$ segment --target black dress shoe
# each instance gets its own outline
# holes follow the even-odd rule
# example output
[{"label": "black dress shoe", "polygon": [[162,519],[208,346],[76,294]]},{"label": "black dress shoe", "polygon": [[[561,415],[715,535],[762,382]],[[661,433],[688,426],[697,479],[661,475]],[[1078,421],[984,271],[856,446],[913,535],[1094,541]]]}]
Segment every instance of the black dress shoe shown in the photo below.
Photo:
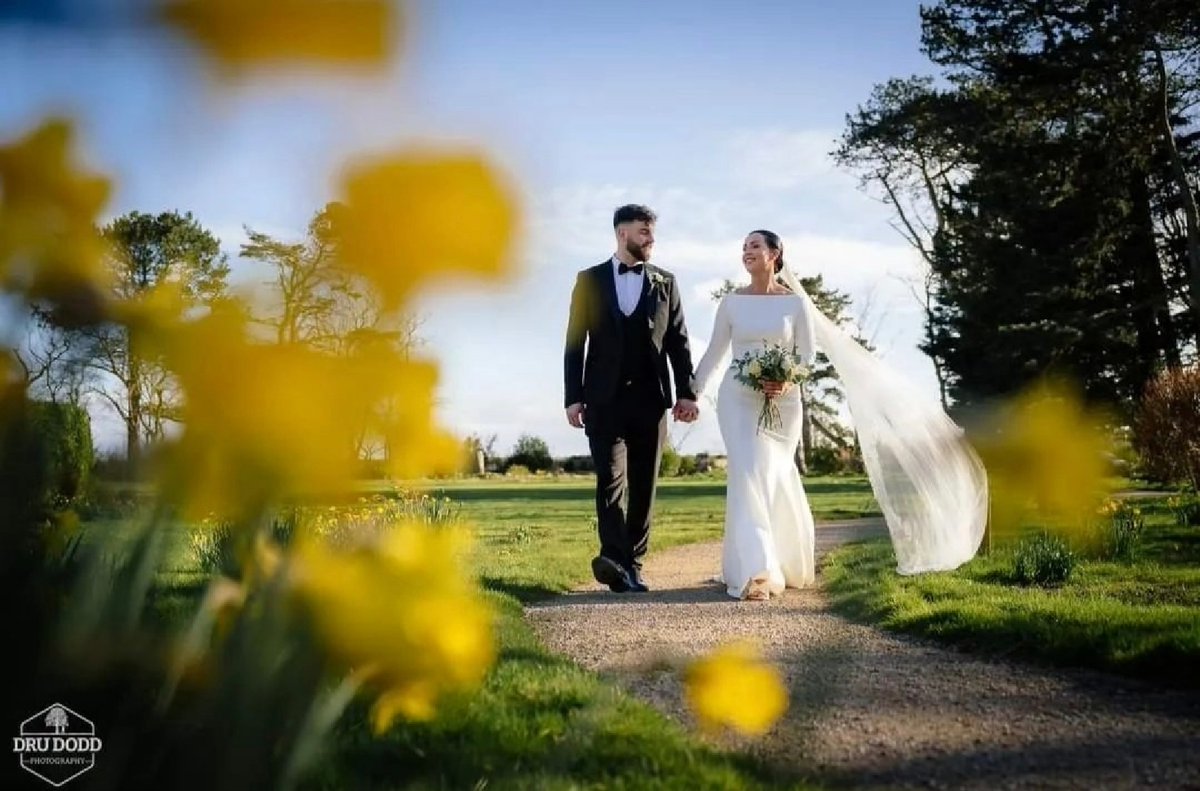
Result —
[{"label": "black dress shoe", "polygon": [[592,561],[592,568],[595,579],[602,584],[607,585],[611,591],[621,593],[632,590],[632,582],[624,568],[618,563],[604,556],[597,556]]},{"label": "black dress shoe", "polygon": [[642,577],[639,569],[627,569],[627,576],[630,581],[630,591],[641,593],[649,592],[650,589]]}]

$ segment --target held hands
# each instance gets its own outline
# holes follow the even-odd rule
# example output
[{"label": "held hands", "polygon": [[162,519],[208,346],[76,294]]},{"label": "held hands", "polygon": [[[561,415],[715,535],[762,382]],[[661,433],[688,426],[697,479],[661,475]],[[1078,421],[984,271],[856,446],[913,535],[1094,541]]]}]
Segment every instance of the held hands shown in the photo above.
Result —
[{"label": "held hands", "polygon": [[762,384],[764,395],[768,398],[775,398],[781,396],[791,390],[792,382],[783,382],[763,381]]},{"label": "held hands", "polygon": [[674,406],[672,410],[672,416],[676,421],[688,423],[694,422],[699,417],[699,408],[695,401],[687,399],[679,399]]},{"label": "held hands", "polygon": [[[686,399],[679,399],[672,409],[672,416],[677,421],[688,423],[694,422],[699,417],[699,409],[696,402]],[[565,412],[568,423],[575,428],[583,428],[586,420],[586,406],[581,403],[575,403],[566,408]]]}]

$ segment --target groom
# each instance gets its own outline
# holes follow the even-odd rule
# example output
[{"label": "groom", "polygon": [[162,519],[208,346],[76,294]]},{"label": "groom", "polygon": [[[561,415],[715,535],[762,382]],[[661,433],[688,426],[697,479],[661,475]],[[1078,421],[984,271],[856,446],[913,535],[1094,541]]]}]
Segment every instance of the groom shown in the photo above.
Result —
[{"label": "groom", "polygon": [[[693,367],[677,283],[671,273],[648,264],[654,241],[655,214],[646,206],[624,205],[615,210],[613,221],[617,250],[611,258],[579,273],[572,294],[564,357],[566,418],[573,427],[585,428],[597,476],[596,501],[600,554],[591,562],[595,579],[616,592],[648,592],[640,570],[647,549],[658,470],[667,429],[666,411],[673,406],[674,419],[691,422],[699,415],[693,388]],[[674,400],[669,367],[674,373]]]}]

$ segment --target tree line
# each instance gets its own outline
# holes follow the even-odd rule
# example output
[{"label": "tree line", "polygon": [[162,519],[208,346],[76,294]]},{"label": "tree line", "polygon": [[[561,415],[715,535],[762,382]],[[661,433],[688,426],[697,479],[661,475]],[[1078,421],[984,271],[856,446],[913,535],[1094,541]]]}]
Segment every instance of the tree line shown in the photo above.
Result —
[{"label": "tree line", "polygon": [[922,51],[936,69],[930,74],[892,79],[880,85],[848,118],[834,157],[893,209],[896,227],[924,261],[925,352],[934,360],[944,405],[960,411],[1016,392],[1049,373],[1071,379],[1089,399],[1106,403],[1128,418],[1158,371],[1195,360],[1200,332],[1200,224],[1196,193],[1200,141],[1195,112],[1200,96],[1200,10],[1183,0],[945,0],[921,8]]},{"label": "tree line", "polygon": [[[269,278],[265,288],[255,288],[254,300],[242,300],[242,309],[249,310],[264,342],[306,345],[333,355],[350,355],[365,344],[387,344],[407,355],[419,344],[420,317],[414,314],[389,315],[371,286],[339,264],[329,219],[337,204],[329,204],[314,214],[301,241],[285,241],[248,227],[239,256],[264,266]],[[117,322],[79,327],[51,309],[33,304],[21,339],[12,353],[33,399],[79,406],[92,399],[110,409],[123,423],[129,473],[136,472],[144,452],[165,438],[179,417],[180,393],[167,369],[158,362],[153,351],[141,347],[126,325]],[[109,222],[99,230],[106,243],[105,262],[114,296],[137,300],[177,300],[184,312],[202,311],[239,298],[229,284],[230,266],[218,238],[189,212],[169,211],[154,214],[132,211]],[[386,455],[387,448],[372,447],[373,439],[364,433],[356,450],[360,458]]]}]

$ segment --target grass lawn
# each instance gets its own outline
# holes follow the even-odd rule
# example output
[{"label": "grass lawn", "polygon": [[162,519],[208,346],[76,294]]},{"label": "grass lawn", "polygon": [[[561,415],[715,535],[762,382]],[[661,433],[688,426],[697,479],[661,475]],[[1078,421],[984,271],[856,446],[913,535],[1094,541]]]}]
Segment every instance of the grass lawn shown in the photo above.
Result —
[{"label": "grass lawn", "polygon": [[1200,661],[1200,527],[1178,527],[1161,500],[1140,503],[1146,518],[1146,533],[1132,563],[1081,561],[1068,583],[1058,588],[1021,587],[1011,582],[1012,549],[1001,549],[977,558],[956,571],[903,578],[894,572],[894,556],[887,541],[873,541],[841,548],[825,559],[824,574],[834,607],[844,615],[890,629],[938,639],[969,649],[1063,665],[1097,668],[1188,687],[1200,687],[1200,678],[1195,669]]},{"label": "grass lawn", "polygon": [[[557,481],[432,481],[423,487],[451,498],[477,530],[477,571],[498,611],[499,660],[481,693],[448,703],[436,723],[398,726],[379,739],[368,733],[364,708],[354,707],[338,722],[328,759],[307,785],[312,788],[531,789],[751,789],[812,788],[796,776],[783,777],[744,757],[716,752],[671,721],[586,670],[544,650],[522,616],[522,602],[567,589],[590,575],[589,561],[596,550],[592,479],[577,478]],[[682,543],[719,538],[723,526],[723,480],[665,480],[659,487],[651,552]],[[206,581],[190,563],[186,526],[172,525],[169,534],[170,558],[158,578],[154,606],[158,618],[172,621],[188,616]],[[816,478],[805,481],[819,519],[846,518],[877,513],[864,478]],[[122,522],[89,522],[91,537],[107,537],[107,551],[119,550]]]}]

